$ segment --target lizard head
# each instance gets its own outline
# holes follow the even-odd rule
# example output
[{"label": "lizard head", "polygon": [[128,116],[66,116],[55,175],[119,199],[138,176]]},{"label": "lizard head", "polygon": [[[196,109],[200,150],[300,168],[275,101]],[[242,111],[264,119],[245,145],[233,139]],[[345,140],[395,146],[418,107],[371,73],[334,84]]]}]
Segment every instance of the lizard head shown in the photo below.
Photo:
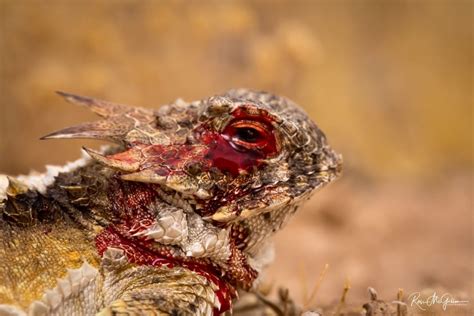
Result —
[{"label": "lizard head", "polygon": [[247,260],[257,257],[263,243],[269,235],[281,228],[287,219],[312,192],[337,178],[341,171],[342,158],[330,148],[323,133],[297,105],[285,98],[266,93],[239,89],[206,99],[189,103],[180,100],[155,110],[127,106],[60,92],[70,102],[86,106],[105,119],[68,128],[48,135],[43,138],[90,138],[107,140],[120,144],[117,148],[104,154],[85,148],[92,158],[107,167],[115,170],[114,177],[129,183],[140,183],[159,195],[159,201],[174,208],[162,207],[152,212],[156,218],[155,223],[140,224],[140,229],[128,228],[136,238],[147,238],[173,248],[173,255],[197,258],[211,258],[236,280],[250,286],[255,276],[252,269],[258,270],[259,262],[247,265]]},{"label": "lizard head", "polygon": [[101,121],[74,126],[48,135],[42,139],[61,138],[88,138],[103,139],[122,144],[121,151],[107,155],[83,148],[97,161],[120,172],[120,176],[123,180],[155,184],[168,196],[175,197],[198,212],[204,217],[219,223],[228,223],[245,219],[289,205],[308,197],[313,190],[330,182],[340,174],[342,158],[330,148],[323,133],[299,107],[287,99],[263,92],[256,92],[240,89],[207,99],[190,103],[179,100],[174,104],[162,106],[158,111],[126,106],[60,92],[68,101],[84,105],[105,118]]}]

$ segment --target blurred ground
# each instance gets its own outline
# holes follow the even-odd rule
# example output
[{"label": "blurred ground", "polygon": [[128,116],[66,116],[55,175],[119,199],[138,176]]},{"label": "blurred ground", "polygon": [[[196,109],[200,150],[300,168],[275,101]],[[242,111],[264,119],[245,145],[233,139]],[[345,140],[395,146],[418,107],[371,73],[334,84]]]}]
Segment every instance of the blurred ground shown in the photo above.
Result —
[{"label": "blurred ground", "polygon": [[472,145],[472,33],[473,3],[469,1],[274,1],[236,2],[74,1],[67,4],[61,1],[0,0],[0,172],[14,174],[43,169],[44,164],[62,164],[79,156],[80,145],[99,144],[81,140],[40,142],[39,137],[57,129],[96,118],[85,110],[68,105],[52,93],[57,89],[130,104],[155,107],[177,98],[196,99],[237,87],[269,90],[289,97],[303,106],[327,134],[331,143],[345,158],[345,177],[317,194],[276,238],[277,260],[267,274],[277,285],[288,286],[292,295],[302,302],[305,286],[311,288],[326,262],[330,266],[316,297],[315,304],[328,304],[339,298],[346,276],[353,284],[347,299],[357,301],[366,298],[366,287],[375,286],[381,297],[392,298],[400,286],[408,293],[429,287],[446,290],[473,301],[472,168],[473,164]]}]

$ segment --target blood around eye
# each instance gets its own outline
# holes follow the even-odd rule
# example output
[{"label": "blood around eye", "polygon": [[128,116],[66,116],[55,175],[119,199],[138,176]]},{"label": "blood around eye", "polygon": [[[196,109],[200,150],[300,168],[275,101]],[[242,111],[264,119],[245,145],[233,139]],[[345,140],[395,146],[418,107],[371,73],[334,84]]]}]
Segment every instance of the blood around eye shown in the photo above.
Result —
[{"label": "blood around eye", "polygon": [[238,108],[232,114],[233,118],[222,131],[213,130],[209,125],[205,124],[200,126],[196,131],[198,139],[208,147],[208,151],[206,155],[205,159],[209,159],[212,166],[236,176],[242,173],[248,172],[253,168],[260,168],[264,163],[265,159],[278,153],[278,146],[276,133],[272,125],[273,119],[266,111],[262,110],[252,112],[248,111],[244,108]]},{"label": "blood around eye", "polygon": [[231,144],[227,138],[216,132],[207,132],[203,134],[203,141],[209,146],[209,150],[206,156],[206,158],[211,160],[212,165],[224,172],[228,172],[235,176],[239,175],[242,172],[249,171],[251,168],[260,166],[265,155],[261,152],[244,150],[240,150]]}]

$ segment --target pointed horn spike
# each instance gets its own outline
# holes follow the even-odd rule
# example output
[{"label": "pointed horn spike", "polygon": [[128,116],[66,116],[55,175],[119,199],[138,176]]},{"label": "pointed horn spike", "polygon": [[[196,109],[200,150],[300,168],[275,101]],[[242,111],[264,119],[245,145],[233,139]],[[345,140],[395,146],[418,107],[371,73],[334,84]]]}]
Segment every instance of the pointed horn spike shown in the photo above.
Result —
[{"label": "pointed horn spike", "polygon": [[115,137],[120,135],[113,135],[114,131],[113,127],[110,122],[104,121],[100,121],[87,123],[65,128],[61,130],[48,134],[40,138],[41,140],[56,139],[98,139],[107,140],[119,143],[118,137]]},{"label": "pointed horn spike", "polygon": [[74,94],[61,91],[56,91],[56,93],[62,97],[67,101],[74,104],[82,105],[87,106],[93,103],[93,99],[89,97],[76,95]]},{"label": "pointed horn spike", "polygon": [[90,156],[94,159],[105,164],[106,164],[107,160],[108,160],[107,157],[106,157],[100,153],[92,149],[88,148],[84,146],[81,148]]},{"label": "pointed horn spike", "polygon": [[167,177],[156,174],[156,173],[149,169],[146,169],[141,171],[133,173],[121,175],[121,179],[128,181],[131,181],[148,183],[165,184]]},{"label": "pointed horn spike", "polygon": [[73,104],[89,107],[93,112],[103,117],[108,117],[122,114],[129,111],[132,107],[127,106],[89,97],[77,95],[60,91],[56,91],[57,94],[63,97],[67,101]]},{"label": "pointed horn spike", "polygon": [[115,159],[105,156],[98,152],[86,147],[83,147],[83,150],[95,160],[109,167],[129,172],[137,171],[139,167],[139,162],[133,162],[131,163]]}]

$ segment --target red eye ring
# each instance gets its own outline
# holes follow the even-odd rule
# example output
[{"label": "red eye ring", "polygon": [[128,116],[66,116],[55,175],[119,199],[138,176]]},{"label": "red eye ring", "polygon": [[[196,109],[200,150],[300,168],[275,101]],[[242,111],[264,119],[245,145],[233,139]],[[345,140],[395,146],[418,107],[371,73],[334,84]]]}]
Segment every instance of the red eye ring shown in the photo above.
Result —
[{"label": "red eye ring", "polygon": [[212,128],[212,125],[203,124],[196,132],[196,139],[207,145],[208,150],[204,158],[210,162],[211,166],[215,167],[223,172],[236,176],[244,174],[253,168],[259,168],[265,164],[266,160],[277,155],[280,150],[279,133],[274,127],[274,119],[264,110],[258,110],[258,108],[249,106],[236,108],[231,114],[232,116],[223,129],[218,129]]},{"label": "red eye ring", "polygon": [[276,151],[276,144],[275,137],[272,126],[263,122],[246,119],[240,119],[229,123],[222,133],[226,140],[237,149],[259,151],[266,154]]}]

